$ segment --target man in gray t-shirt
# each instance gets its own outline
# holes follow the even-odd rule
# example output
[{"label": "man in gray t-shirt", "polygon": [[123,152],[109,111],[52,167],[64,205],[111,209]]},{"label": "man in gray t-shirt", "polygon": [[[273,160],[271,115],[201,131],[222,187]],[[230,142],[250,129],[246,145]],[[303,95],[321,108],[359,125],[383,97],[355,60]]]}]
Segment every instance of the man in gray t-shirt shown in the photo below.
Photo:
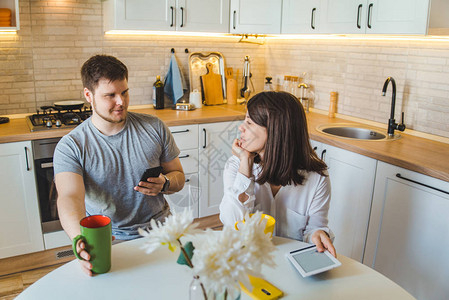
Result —
[{"label": "man in gray t-shirt", "polygon": [[[87,215],[102,214],[111,218],[113,234],[117,239],[128,240],[138,237],[137,228],[148,227],[151,219],[163,221],[169,213],[169,207],[162,194],[180,191],[184,185],[185,177],[178,157],[179,151],[170,132],[165,124],[155,116],[126,112],[129,103],[127,67],[113,56],[95,55],[85,62],[81,70],[85,98],[91,104],[93,112],[91,117],[61,139],[55,151],[54,159],[55,181],[58,193],[58,211],[62,226],[71,239],[80,234],[79,221]],[[77,244],[77,250],[85,261],[80,260],[83,270],[90,275],[92,266],[89,261],[90,257],[82,241]],[[145,169],[162,166],[162,173],[157,177],[149,178],[147,182],[139,181]]]}]

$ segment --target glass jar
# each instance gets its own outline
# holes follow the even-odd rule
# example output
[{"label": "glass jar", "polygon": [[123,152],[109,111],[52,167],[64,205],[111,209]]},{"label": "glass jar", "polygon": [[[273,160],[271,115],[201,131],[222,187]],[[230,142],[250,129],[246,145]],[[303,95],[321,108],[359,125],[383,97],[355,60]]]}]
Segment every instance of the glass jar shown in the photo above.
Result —
[{"label": "glass jar", "polygon": [[290,79],[290,88],[289,93],[297,97],[297,90],[299,79],[299,77],[295,76],[291,76]]},{"label": "glass jar", "polygon": [[290,88],[291,82],[290,77],[292,76],[284,76],[283,86],[282,90],[286,92],[290,92]]}]

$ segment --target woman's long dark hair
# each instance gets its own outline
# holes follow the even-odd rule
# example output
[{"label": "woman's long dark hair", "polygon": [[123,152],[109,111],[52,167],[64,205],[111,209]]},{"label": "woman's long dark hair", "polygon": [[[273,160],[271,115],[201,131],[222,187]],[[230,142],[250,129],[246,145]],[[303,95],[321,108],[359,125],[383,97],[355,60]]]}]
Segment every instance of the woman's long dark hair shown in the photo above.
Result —
[{"label": "woman's long dark hair", "polygon": [[306,116],[303,108],[296,97],[291,94],[284,92],[262,92],[257,94],[248,101],[247,108],[248,114],[251,120],[257,124],[267,129],[267,140],[263,160],[260,161],[261,171],[256,181],[260,184],[267,182],[274,185],[280,185],[284,186],[288,184],[299,185],[303,183],[305,176],[303,170],[308,172],[313,171],[325,176],[326,164],[320,160],[310,145]]}]

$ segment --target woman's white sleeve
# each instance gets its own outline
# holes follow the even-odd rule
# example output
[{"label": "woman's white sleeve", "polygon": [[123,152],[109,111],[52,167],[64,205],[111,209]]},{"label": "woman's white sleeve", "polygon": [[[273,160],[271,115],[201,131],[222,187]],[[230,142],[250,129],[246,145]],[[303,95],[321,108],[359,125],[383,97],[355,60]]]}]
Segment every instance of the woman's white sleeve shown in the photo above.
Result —
[{"label": "woman's white sleeve", "polygon": [[[249,178],[239,172],[239,167],[240,161],[238,157],[233,156],[228,159],[223,172],[224,195],[220,205],[220,221],[226,226],[233,226],[238,221],[242,220],[246,212],[252,212],[254,205],[255,196],[254,195],[254,178]],[[244,193],[250,197],[243,204],[238,198],[241,193]]]},{"label": "woman's white sleeve", "polygon": [[304,242],[311,242],[310,238],[313,233],[318,230],[322,230],[328,234],[333,242],[335,236],[328,226],[328,213],[330,204],[331,194],[331,189],[329,176],[321,176],[316,189],[314,197],[311,204],[309,208],[309,218],[304,234]]}]

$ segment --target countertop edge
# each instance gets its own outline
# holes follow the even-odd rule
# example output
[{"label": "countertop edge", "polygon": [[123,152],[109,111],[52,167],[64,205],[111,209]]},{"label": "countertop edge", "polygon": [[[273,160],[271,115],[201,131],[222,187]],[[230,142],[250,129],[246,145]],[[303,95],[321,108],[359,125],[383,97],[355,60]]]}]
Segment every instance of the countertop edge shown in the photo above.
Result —
[{"label": "countertop edge", "polygon": [[[448,163],[444,164],[438,163],[443,161],[445,153],[449,153],[449,144],[444,143],[401,133],[405,137],[407,137],[407,141],[380,141],[376,142],[368,141],[354,141],[326,135],[316,130],[317,124],[330,123],[345,123],[364,124],[360,122],[349,121],[341,118],[328,118],[318,113],[310,113],[308,116],[308,127],[310,138],[315,141],[320,142],[346,150],[413,171],[439,179],[444,181],[449,182],[449,167]],[[151,114],[155,115],[164,121],[167,126],[175,126],[199,124],[224,122],[231,121],[243,120],[245,115],[245,106],[227,105],[225,106],[215,106],[200,110],[192,111],[196,113],[165,110],[163,111],[156,111],[152,109],[129,109],[132,111]],[[0,135],[0,143],[7,143],[62,137],[73,129],[47,130],[34,132],[30,132],[23,119],[10,120],[17,123],[25,133]],[[439,149],[438,157],[431,160],[424,157],[417,157],[412,153],[406,153],[404,149],[409,143],[413,144],[419,142],[424,142],[427,144],[419,151],[428,151],[433,144]],[[381,143],[397,143],[390,146]]]}]

